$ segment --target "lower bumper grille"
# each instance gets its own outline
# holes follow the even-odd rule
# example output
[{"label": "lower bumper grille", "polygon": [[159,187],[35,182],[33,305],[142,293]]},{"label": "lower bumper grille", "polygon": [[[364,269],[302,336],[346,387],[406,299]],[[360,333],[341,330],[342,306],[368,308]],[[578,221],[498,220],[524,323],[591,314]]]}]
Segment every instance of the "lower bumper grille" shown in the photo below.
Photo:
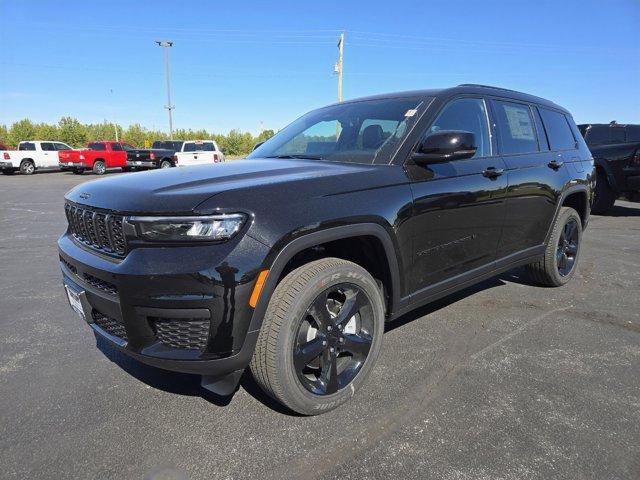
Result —
[{"label": "lower bumper grille", "polygon": [[120,321],[114,318],[105,315],[93,309],[92,316],[93,322],[103,330],[111,335],[112,335],[126,341],[128,340],[124,324]]},{"label": "lower bumper grille", "polygon": [[169,347],[181,349],[204,350],[208,341],[210,323],[209,319],[185,319],[163,318],[150,318],[150,322],[156,334],[158,341]]}]

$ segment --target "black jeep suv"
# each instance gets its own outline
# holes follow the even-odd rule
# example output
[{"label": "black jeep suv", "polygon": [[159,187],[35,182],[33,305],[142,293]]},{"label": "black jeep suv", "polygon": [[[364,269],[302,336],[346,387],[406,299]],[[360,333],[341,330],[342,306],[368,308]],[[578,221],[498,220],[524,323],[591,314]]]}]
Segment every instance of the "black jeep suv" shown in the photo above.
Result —
[{"label": "black jeep suv", "polygon": [[584,124],[578,126],[594,158],[597,179],[592,209],[594,213],[600,214],[605,213],[612,208],[618,196],[624,194],[634,200],[638,198],[640,191],[640,125],[620,124],[614,121],[608,124]]},{"label": "black jeep suv", "polygon": [[575,274],[583,230],[589,218],[594,162],[569,112],[541,98],[499,88],[463,85],[454,88],[381,95],[332,105],[305,114],[255,150],[245,159],[224,164],[138,173],[79,185],[66,195],[67,232],[58,240],[63,280],[71,306],[102,337],[133,358],[159,368],[202,375],[202,386],[220,394],[232,393],[247,365],[264,391],[289,408],[304,415],[325,412],[348,400],[366,380],[380,352],[385,323],[421,305],[517,266],[526,265],[536,283],[549,286],[561,286]]}]

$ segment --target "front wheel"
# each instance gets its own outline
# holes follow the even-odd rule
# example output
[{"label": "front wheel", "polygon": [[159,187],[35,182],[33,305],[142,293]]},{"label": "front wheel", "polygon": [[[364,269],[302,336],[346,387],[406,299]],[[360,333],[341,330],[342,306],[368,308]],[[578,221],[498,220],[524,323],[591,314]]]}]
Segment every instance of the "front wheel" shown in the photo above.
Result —
[{"label": "front wheel", "polygon": [[562,207],[555,223],[548,243],[546,247],[544,258],[537,262],[527,265],[527,270],[531,278],[540,285],[554,287],[563,285],[571,279],[575,273],[579,256],[582,236],[582,225],[580,217],[574,209],[569,207]]},{"label": "front wheel", "polygon": [[332,410],[351,398],[366,380],[379,354],[384,330],[384,310],[382,294],[376,282],[370,274],[357,264],[337,258],[326,258],[305,264],[288,274],[275,289],[268,306],[250,367],[257,382],[269,395],[295,412],[306,415],[315,415]]},{"label": "front wheel", "polygon": [[94,163],[93,168],[93,173],[97,175],[103,175],[106,171],[106,167],[104,162],[100,160],[99,160]]},{"label": "front wheel", "polygon": [[166,168],[170,168],[173,166],[171,162],[172,161],[167,160],[163,160],[160,164],[159,168],[163,169]]}]

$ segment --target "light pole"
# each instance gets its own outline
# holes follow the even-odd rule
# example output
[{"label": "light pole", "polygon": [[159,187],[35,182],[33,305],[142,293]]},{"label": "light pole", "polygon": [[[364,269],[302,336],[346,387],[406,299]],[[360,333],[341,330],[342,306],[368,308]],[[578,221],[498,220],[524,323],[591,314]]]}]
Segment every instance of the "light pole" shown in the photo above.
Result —
[{"label": "light pole", "polygon": [[175,108],[171,103],[170,84],[169,54],[169,48],[173,46],[173,41],[156,41],[156,44],[163,48],[164,52],[164,57],[166,77],[167,91],[167,104],[165,107],[168,111],[169,117],[169,121],[170,139],[173,140],[172,110]]},{"label": "light pole", "polygon": [[[114,122],[115,137],[115,141],[117,142],[119,141],[118,132],[118,127],[116,122]],[[114,93],[113,89],[110,89],[111,99],[113,99],[113,95]]]}]

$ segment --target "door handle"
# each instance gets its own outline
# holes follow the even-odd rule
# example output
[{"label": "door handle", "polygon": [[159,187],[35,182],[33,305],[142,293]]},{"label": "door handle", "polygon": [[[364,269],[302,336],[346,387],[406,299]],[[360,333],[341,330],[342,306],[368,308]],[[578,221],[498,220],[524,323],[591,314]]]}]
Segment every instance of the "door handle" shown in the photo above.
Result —
[{"label": "door handle", "polygon": [[560,162],[556,160],[552,160],[546,165],[550,168],[554,170],[558,170],[559,169],[563,166],[564,162],[560,161]]},{"label": "door handle", "polygon": [[492,179],[496,178],[500,176],[504,173],[504,169],[500,169],[493,167],[489,167],[484,170],[483,169],[482,175],[485,177]]}]

